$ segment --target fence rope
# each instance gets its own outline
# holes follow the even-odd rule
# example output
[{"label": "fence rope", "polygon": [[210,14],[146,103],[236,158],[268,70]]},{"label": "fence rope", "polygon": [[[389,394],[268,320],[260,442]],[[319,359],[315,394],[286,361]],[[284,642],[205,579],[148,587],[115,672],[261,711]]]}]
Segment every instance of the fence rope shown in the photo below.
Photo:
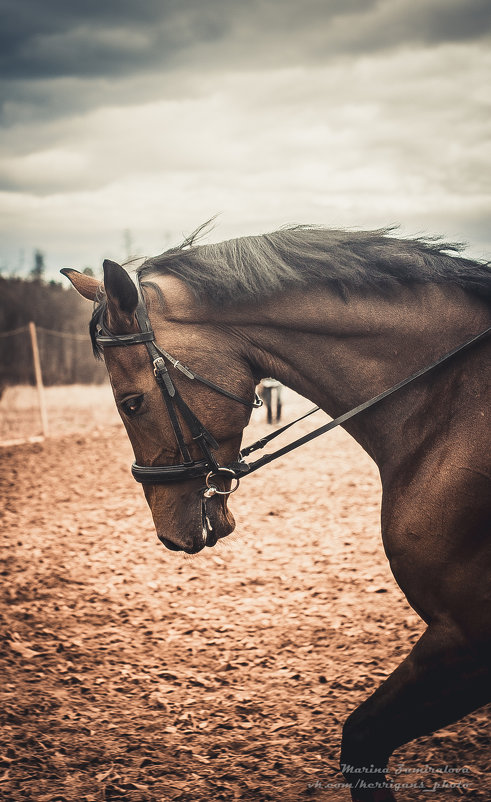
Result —
[{"label": "fence rope", "polygon": [[[36,326],[37,331],[42,333],[67,339],[86,342],[90,340],[90,336],[80,334],[51,330],[40,326]],[[27,325],[16,329],[3,332],[0,332],[0,338],[4,338],[22,333],[28,332],[29,328]]]},{"label": "fence rope", "polygon": [[11,336],[28,331],[28,326],[26,325],[27,326],[19,327],[19,328],[4,332],[0,332],[0,338]]},{"label": "fence rope", "polygon": [[90,337],[87,335],[65,332],[47,329],[40,326],[36,326],[37,331],[42,333],[60,337],[60,338],[64,338],[73,339],[79,341],[89,341]]}]

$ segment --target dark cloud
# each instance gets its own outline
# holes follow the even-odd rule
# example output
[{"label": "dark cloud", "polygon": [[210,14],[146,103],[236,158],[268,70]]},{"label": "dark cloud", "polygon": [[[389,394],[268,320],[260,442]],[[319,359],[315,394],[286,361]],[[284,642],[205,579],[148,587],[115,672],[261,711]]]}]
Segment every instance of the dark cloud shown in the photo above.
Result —
[{"label": "dark cloud", "polygon": [[252,68],[266,64],[287,65],[329,59],[333,54],[393,47],[406,43],[458,41],[482,37],[491,27],[491,4],[486,0],[387,0],[380,2],[374,0],[281,0],[255,0],[245,3],[241,0],[148,0],[136,3],[131,0],[87,0],[83,3],[72,3],[65,0],[3,0],[2,31],[0,35],[0,73],[11,79],[120,76],[177,65],[195,67],[199,58],[202,68],[245,66]]},{"label": "dark cloud", "polygon": [[117,257],[122,230],[130,227],[146,252],[161,249],[162,226],[173,241],[221,208],[231,221],[223,236],[268,229],[295,220],[372,227],[400,220],[408,232],[445,230],[450,239],[469,239],[489,253],[489,189],[486,167],[489,161],[488,71],[491,51],[484,40],[491,28],[490,0],[195,0],[0,0],[3,10],[0,37],[2,141],[0,149],[0,224],[3,253],[39,246],[62,264],[76,257],[80,265],[96,264],[110,245]]},{"label": "dark cloud", "polygon": [[222,62],[228,41],[234,41],[239,47],[237,58],[253,66],[258,59],[262,61],[271,41],[276,42],[279,33],[285,43],[284,54],[276,53],[278,60],[288,59],[292,41],[297,54],[308,44],[308,30],[313,25],[329,25],[329,20],[341,14],[352,14],[373,6],[376,0],[331,0],[328,6],[320,0],[308,0],[301,4],[288,0],[280,5],[272,0],[256,0],[246,3],[235,0],[190,0],[186,2],[149,0],[137,4],[128,0],[109,0],[103,3],[88,2],[75,4],[60,0],[49,0],[41,5],[35,0],[10,0],[5,8],[0,44],[0,70],[3,75],[16,79],[76,76],[106,76],[126,74],[182,62],[188,59],[193,62],[193,52],[206,52],[208,65]]},{"label": "dark cloud", "polygon": [[488,0],[471,0],[465,3],[458,0],[393,0],[378,5],[374,12],[359,19],[360,24],[357,29],[345,29],[341,37],[343,52],[373,52],[406,46],[433,46],[449,43],[459,43],[484,39],[491,34],[491,5]]},{"label": "dark cloud", "polygon": [[363,0],[248,0],[141,0],[85,0],[84,4],[59,0],[0,0],[3,10],[0,37],[0,92],[3,99],[0,118],[4,126],[31,120],[66,116],[110,104],[126,104],[208,90],[215,73],[326,64],[340,58],[409,46],[430,46],[447,42],[479,40],[491,30],[491,3],[487,0]]}]

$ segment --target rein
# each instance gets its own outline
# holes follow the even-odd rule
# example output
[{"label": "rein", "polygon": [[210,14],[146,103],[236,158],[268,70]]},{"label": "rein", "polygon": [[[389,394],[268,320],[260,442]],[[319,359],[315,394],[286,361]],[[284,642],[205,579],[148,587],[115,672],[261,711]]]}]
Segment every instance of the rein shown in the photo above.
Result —
[{"label": "rein", "polygon": [[244,457],[257,450],[264,448],[269,442],[292,426],[320,409],[316,407],[295,420],[241,450],[241,459],[234,467],[237,476],[243,476],[248,475],[276,459],[309,442],[319,436],[341,425],[352,418],[377,404],[395,392],[436,368],[457,354],[469,349],[480,341],[485,339],[491,332],[491,326],[483,331],[445,354],[429,365],[422,368],[381,393],[364,402],[322,426],[270,454],[267,454],[250,464],[242,461]]},{"label": "rein", "polygon": [[[219,444],[185,402],[173,382],[166,365],[166,361],[189,379],[204,384],[220,394],[251,408],[261,407],[262,403],[256,392],[252,402],[240,397],[200,375],[183,364],[157,345],[139,283],[137,287],[139,300],[135,315],[141,331],[129,334],[114,335],[100,322],[96,338],[97,342],[101,347],[125,346],[144,344],[148,352],[156,381],[161,391],[183,462],[179,464],[163,466],[142,466],[134,462],[131,468],[134,479],[141,484],[164,484],[176,481],[183,481],[205,477],[202,500],[203,529],[211,530],[206,513],[206,500],[215,495],[228,495],[237,489],[240,479],[355,417],[462,352],[482,341],[491,333],[491,326],[401,381],[322,426],[282,447],[250,463],[245,462],[245,457],[262,448],[292,426],[320,409],[315,407],[300,417],[258,440],[240,451],[238,461],[226,466],[219,466],[212,452],[219,449]],[[182,431],[177,412],[181,415],[203,455],[203,459],[194,460],[191,456]],[[236,484],[229,490],[220,490],[215,480],[219,477],[226,480],[235,480]]]}]

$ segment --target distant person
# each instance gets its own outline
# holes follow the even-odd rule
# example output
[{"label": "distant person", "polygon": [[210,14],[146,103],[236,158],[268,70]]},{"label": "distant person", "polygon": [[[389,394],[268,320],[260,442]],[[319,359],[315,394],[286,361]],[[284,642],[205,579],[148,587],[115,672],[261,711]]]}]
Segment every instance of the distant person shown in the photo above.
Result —
[{"label": "distant person", "polygon": [[281,418],[282,405],[281,400],[282,384],[278,381],[272,378],[267,378],[261,380],[258,390],[260,396],[266,406],[267,414],[267,422],[272,425],[273,421],[273,395],[276,395],[276,411],[275,422],[279,422]]}]

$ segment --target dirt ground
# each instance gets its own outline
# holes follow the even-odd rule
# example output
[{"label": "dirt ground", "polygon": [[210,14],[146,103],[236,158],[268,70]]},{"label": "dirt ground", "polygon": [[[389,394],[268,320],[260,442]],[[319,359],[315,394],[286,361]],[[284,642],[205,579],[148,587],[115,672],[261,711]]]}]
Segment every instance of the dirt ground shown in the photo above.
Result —
[{"label": "dirt ground", "polygon": [[[195,800],[349,800],[337,768],[343,719],[395,668],[424,628],[393,581],[379,538],[379,477],[371,459],[340,429],[243,481],[231,502],[238,533],[193,557],[167,551],[158,543],[142,491],[130,476],[131,447],[113,409],[108,387],[52,391],[48,404],[53,437],[43,442],[1,447],[3,589],[0,610],[3,633],[1,696],[0,799],[10,802],[73,802]],[[393,782],[444,786],[432,798],[448,800],[490,800],[489,715],[482,709],[455,725],[397,751],[390,763]],[[40,434],[31,402],[13,405],[13,391],[7,392],[0,406],[0,437],[4,440]],[[257,411],[246,435],[246,442],[268,429],[263,411]],[[284,415],[295,416],[310,405],[289,393]],[[399,791],[400,801],[428,799],[428,792],[413,787]],[[298,426],[299,435],[323,421],[320,415]]]}]

